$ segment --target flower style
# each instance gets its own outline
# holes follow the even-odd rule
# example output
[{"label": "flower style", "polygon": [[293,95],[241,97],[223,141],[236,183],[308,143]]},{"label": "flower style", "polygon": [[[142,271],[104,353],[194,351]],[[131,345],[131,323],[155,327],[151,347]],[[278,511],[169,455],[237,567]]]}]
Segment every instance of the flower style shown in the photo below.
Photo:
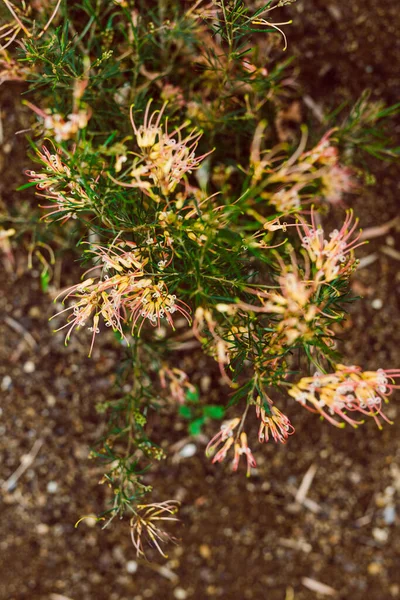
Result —
[{"label": "flower style", "polygon": [[355,261],[353,253],[354,249],[365,242],[358,242],[361,232],[352,241],[351,238],[358,224],[358,218],[352,224],[353,216],[352,210],[346,212],[346,218],[340,230],[334,230],[329,235],[329,241],[324,238],[324,232],[322,228],[316,226],[314,212],[311,213],[311,228],[306,222],[301,219],[301,227],[298,228],[299,235],[302,241],[302,245],[306,250],[311,261],[317,269],[316,279],[316,283],[328,283],[340,276],[348,276],[355,266]]},{"label": "flower style", "polygon": [[247,469],[246,476],[250,478],[251,468],[256,468],[256,462],[254,457],[247,443],[247,436],[245,432],[240,433],[240,443],[238,440],[235,444],[235,451],[232,468],[233,471],[237,471],[239,465],[240,457],[243,455],[245,455],[247,462]]},{"label": "flower style", "polygon": [[321,374],[317,373],[312,377],[304,377],[290,389],[289,393],[294,399],[313,412],[319,413],[335,426],[342,427],[345,425],[332,417],[337,416],[355,427],[363,422],[352,419],[348,413],[354,412],[373,417],[379,428],[381,428],[379,417],[391,423],[382,411],[382,402],[387,402],[391,391],[399,386],[394,384],[395,379],[400,377],[400,370],[392,370],[362,371],[361,367],[337,364],[335,373],[329,374]]},{"label": "flower style", "polygon": [[261,304],[260,306],[239,302],[237,306],[243,310],[280,316],[280,320],[275,326],[276,338],[285,339],[286,344],[291,345],[299,339],[310,339],[314,336],[316,327],[319,323],[319,309],[313,302],[314,286],[308,282],[301,280],[297,269],[290,273],[284,265],[279,279],[280,291],[274,292],[267,292],[246,287],[247,292],[256,295]]},{"label": "flower style", "polygon": [[179,521],[174,515],[178,512],[178,502],[170,500],[160,503],[137,505],[135,508],[135,515],[130,519],[131,535],[132,542],[136,550],[137,557],[145,557],[143,542],[143,536],[146,535],[149,543],[154,545],[163,557],[167,558],[159,543],[166,543],[175,539],[155,524],[160,521]]},{"label": "flower style", "polygon": [[37,182],[36,188],[40,191],[45,190],[46,193],[40,193],[37,195],[52,201],[53,204],[41,206],[42,208],[53,209],[43,217],[47,220],[54,215],[59,215],[56,220],[61,220],[64,222],[71,218],[76,218],[77,213],[90,209],[92,205],[90,198],[81,185],[75,182],[70,168],[62,162],[59,151],[52,154],[44,145],[41,153],[39,150],[37,153],[41,161],[46,167],[47,173],[26,170],[26,175],[30,177],[29,181],[33,182]]},{"label": "flower style", "polygon": [[342,198],[345,193],[356,192],[356,183],[354,180],[352,171],[350,168],[342,166],[338,163],[327,169],[325,173],[323,173],[321,177],[322,189],[322,193],[326,201],[333,205],[342,204]]},{"label": "flower style", "polygon": [[[228,451],[234,443],[234,436],[233,432],[240,422],[240,418],[239,417],[223,422],[218,433],[211,439],[206,448],[206,456],[209,457],[216,453],[211,463],[222,462],[225,458]],[[216,452],[217,448],[222,444],[224,445]]]},{"label": "flower style", "polygon": [[191,321],[190,308],[185,302],[177,299],[176,295],[169,293],[166,285],[163,281],[158,284],[147,286],[140,291],[140,293],[135,293],[132,298],[127,298],[126,305],[130,312],[133,323],[132,331],[138,320],[142,319],[139,329],[139,334],[145,320],[148,319],[153,326],[160,326],[160,319],[165,318],[174,330],[174,323],[171,314],[178,312],[183,315],[190,325]]},{"label": "flower style", "polygon": [[162,195],[168,196],[173,192],[186,173],[198,168],[201,162],[209,153],[196,157],[195,152],[202,134],[194,130],[186,137],[182,137],[182,130],[188,123],[184,123],[169,134],[167,124],[162,128],[161,121],[166,106],[166,102],[160,111],[155,111],[150,115],[151,99],[146,108],[142,125],[137,126],[133,118],[133,107],[131,107],[131,121],[140,153],[136,157],[133,162],[131,174],[132,180],[130,184],[119,181],[117,183],[126,187],[137,187],[157,200],[157,194],[152,192],[152,187],[160,188]]},{"label": "flower style", "polygon": [[190,383],[188,376],[183,370],[176,368],[171,368],[165,363],[159,371],[159,376],[162,388],[168,390],[174,400],[182,405],[185,401],[187,392],[188,393],[196,394],[196,389],[194,385]]},{"label": "flower style", "polygon": [[230,345],[226,340],[222,338],[218,329],[218,323],[213,317],[212,312],[207,308],[200,307],[196,309],[193,327],[194,336],[205,346],[210,340],[204,336],[204,332],[209,332],[212,338],[211,343],[208,347],[210,353],[218,363],[221,375],[224,380],[228,385],[232,386],[232,382],[226,372],[225,366],[230,364],[231,357],[230,352]]},{"label": "flower style", "polygon": [[[74,304],[56,314],[51,318],[68,311],[72,311],[66,324],[58,330],[69,327],[65,340],[67,344],[75,327],[84,327],[89,318],[93,321],[89,330],[93,332],[89,356],[92,351],[96,334],[99,333],[99,321],[102,316],[106,326],[110,327],[125,339],[124,325],[132,321],[132,333],[138,321],[142,319],[139,329],[139,333],[147,318],[153,326],[160,325],[160,321],[163,317],[174,329],[174,323],[171,315],[177,311],[190,322],[190,309],[185,303],[169,293],[165,282],[154,283],[153,279],[145,274],[144,267],[149,259],[143,259],[134,243],[121,241],[106,248],[96,245],[92,246],[92,253],[102,260],[101,277],[89,278],[63,292],[65,301],[72,296],[75,300]],[[100,267],[95,265],[91,271]]]},{"label": "flower style", "polygon": [[289,436],[293,434],[295,430],[288,417],[276,408],[268,397],[265,399],[258,396],[256,402],[256,412],[257,416],[261,421],[258,434],[260,443],[269,441],[271,435],[275,442],[286,443]]}]

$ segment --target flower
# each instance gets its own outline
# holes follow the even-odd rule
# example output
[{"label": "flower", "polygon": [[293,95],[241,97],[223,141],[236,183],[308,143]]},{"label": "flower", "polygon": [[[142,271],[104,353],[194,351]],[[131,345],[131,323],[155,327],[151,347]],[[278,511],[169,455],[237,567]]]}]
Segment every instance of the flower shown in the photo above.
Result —
[{"label": "flower", "polygon": [[[65,340],[67,344],[75,327],[84,327],[89,319],[93,319],[90,329],[93,333],[89,356],[92,351],[96,334],[99,333],[99,321],[101,316],[106,325],[125,338],[124,323],[132,322],[132,333],[135,326],[140,319],[139,334],[146,318],[153,326],[160,325],[160,320],[165,318],[174,329],[174,323],[171,315],[177,311],[190,322],[190,307],[169,292],[164,282],[155,283],[152,277],[146,276],[144,268],[149,259],[142,257],[135,243],[118,241],[107,248],[96,245],[91,246],[91,252],[101,260],[101,275],[88,279],[64,291],[59,295],[64,295],[63,303],[70,297],[76,299],[72,305],[56,314],[53,318],[64,312],[72,311],[66,324],[56,331],[69,327]],[[91,271],[100,267],[96,265]]]},{"label": "flower", "polygon": [[161,109],[150,114],[151,99],[146,106],[142,125],[137,125],[133,117],[133,105],[130,116],[132,125],[139,151],[133,162],[131,174],[132,179],[130,183],[114,180],[118,184],[123,186],[140,188],[145,193],[158,201],[160,200],[157,191],[152,189],[154,187],[159,189],[163,195],[167,196],[171,194],[186,174],[199,167],[201,162],[209,153],[196,157],[195,153],[202,134],[194,129],[186,137],[182,137],[182,130],[188,123],[184,123],[169,134],[167,125],[161,127],[161,121],[167,102]]},{"label": "flower", "polygon": [[344,167],[339,164],[337,164],[328,169],[321,175],[322,191],[325,199],[332,204],[340,204],[344,193],[355,192],[356,186],[351,169]]},{"label": "flower", "polygon": [[331,129],[326,132],[316,146],[309,151],[302,154],[302,159],[306,162],[314,165],[318,163],[324,166],[328,166],[330,167],[336,165],[338,160],[338,149],[332,144],[330,139],[335,130],[336,129]]},{"label": "flower", "polygon": [[258,396],[256,402],[256,411],[257,417],[261,419],[259,430],[259,439],[260,443],[264,442],[268,443],[271,434],[275,442],[280,442],[285,444],[289,436],[293,434],[295,430],[287,416],[277,409],[269,398],[265,400]]},{"label": "flower", "polygon": [[357,412],[363,415],[373,417],[379,428],[381,428],[379,417],[390,423],[389,419],[382,413],[382,403],[387,401],[392,390],[398,387],[394,383],[395,378],[400,377],[400,370],[390,370],[364,371],[358,366],[347,366],[337,363],[335,372],[330,374],[315,373],[313,377],[304,377],[290,389],[289,393],[294,399],[313,412],[319,413],[335,426],[342,427],[345,425],[332,417],[337,416],[356,428],[361,422],[350,417],[348,412]]},{"label": "flower", "polygon": [[251,473],[251,468],[256,468],[256,462],[252,453],[247,443],[247,436],[245,432],[240,433],[240,442],[235,442],[235,451],[232,468],[233,471],[237,471],[241,455],[245,455],[247,462],[247,469],[246,476],[249,477]]},{"label": "flower", "polygon": [[[214,319],[212,311],[207,308],[200,307],[196,309],[193,327],[194,334],[203,345],[207,345],[208,351],[218,363],[220,371],[222,377],[228,385],[232,386],[232,382],[226,372],[225,366],[230,364],[231,357],[230,348],[232,345],[222,338],[222,334],[219,330],[218,322]],[[211,340],[204,336],[205,331],[211,335]],[[217,305],[221,307],[223,305]]]},{"label": "flower", "polygon": [[187,393],[196,394],[196,389],[194,385],[189,382],[188,375],[183,370],[176,368],[171,368],[166,364],[163,365],[159,372],[159,376],[162,388],[168,390],[174,400],[182,404],[185,402],[186,396]]},{"label": "flower", "polygon": [[131,299],[127,297],[126,306],[131,313],[132,323],[132,330],[140,318],[142,322],[139,328],[139,333],[145,320],[148,319],[153,326],[160,326],[160,319],[165,318],[174,330],[174,323],[171,315],[176,312],[181,313],[189,323],[191,323],[190,308],[186,303],[178,299],[175,294],[170,294],[166,285],[163,281],[158,284],[147,286],[137,293],[135,292]]},{"label": "flower", "polygon": [[320,312],[313,298],[315,290],[312,282],[302,281],[296,266],[293,272],[288,271],[286,267],[282,264],[282,270],[279,278],[280,290],[275,292],[268,292],[251,288],[246,288],[246,292],[256,295],[260,302],[261,306],[240,302],[236,305],[243,310],[279,316],[279,322],[274,325],[276,342],[283,339],[287,345],[291,345],[300,339],[311,339],[315,334],[316,328],[323,325],[319,318]]},{"label": "flower", "polygon": [[353,253],[354,249],[364,242],[357,243],[361,234],[360,232],[352,241],[351,238],[358,224],[358,218],[352,224],[353,214],[351,210],[346,212],[346,218],[340,230],[334,230],[329,235],[329,240],[324,238],[324,232],[322,228],[316,226],[314,212],[311,212],[311,228],[306,222],[301,219],[301,226],[298,227],[298,232],[303,246],[306,250],[311,261],[317,267],[317,282],[321,282],[321,278],[326,283],[330,282],[340,276],[346,276],[354,269],[355,261]]},{"label": "flower", "polygon": [[234,442],[233,435],[234,430],[240,422],[240,418],[236,418],[223,422],[218,433],[211,439],[206,448],[206,456],[209,457],[214,454],[217,448],[222,444],[223,444],[222,448],[215,454],[212,463],[221,462],[225,459],[228,451]]},{"label": "flower", "polygon": [[76,218],[78,212],[86,211],[92,207],[92,202],[88,195],[81,185],[75,182],[73,178],[74,175],[68,165],[64,164],[60,157],[60,152],[52,153],[43,145],[42,152],[36,151],[40,160],[46,167],[46,173],[29,170],[25,172],[31,182],[37,182],[36,188],[40,191],[44,190],[47,193],[40,193],[37,195],[52,201],[53,204],[41,206],[42,208],[53,209],[45,215],[46,220],[55,215],[59,215],[57,220],[62,220],[64,222],[71,218]]},{"label": "flower", "polygon": [[161,521],[179,521],[175,516],[178,509],[178,502],[170,500],[165,502],[149,504],[137,505],[134,510],[135,514],[130,520],[131,534],[132,543],[136,549],[137,556],[145,557],[143,545],[143,536],[147,535],[148,541],[153,544],[164,558],[168,558],[159,544],[175,540],[168,533],[157,527],[156,522]]}]

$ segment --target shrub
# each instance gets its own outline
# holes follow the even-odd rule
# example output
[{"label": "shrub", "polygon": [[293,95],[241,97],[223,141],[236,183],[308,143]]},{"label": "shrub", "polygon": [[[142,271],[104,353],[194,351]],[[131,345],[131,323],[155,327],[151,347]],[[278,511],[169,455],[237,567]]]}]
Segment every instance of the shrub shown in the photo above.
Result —
[{"label": "shrub", "polygon": [[[295,0],[270,1],[257,9],[241,1],[186,2],[158,0],[148,8],[148,2],[124,0],[84,0],[78,3],[36,1],[19,8],[8,0],[2,0],[10,21],[2,28],[2,79],[26,81],[27,104],[36,118],[30,141],[38,167],[25,171],[29,181],[21,190],[35,185],[48,235],[55,231],[71,244],[87,266],[79,282],[58,294],[64,306],[53,317],[57,330],[66,329],[65,343],[74,335],[86,336],[90,357],[97,337],[110,329],[126,354],[129,368],[119,379],[120,395],[97,408],[111,416],[108,431],[91,453],[105,465],[104,481],[112,490],[112,505],[98,519],[108,522],[128,514],[134,547],[143,556],[145,537],[164,555],[162,544],[170,538],[159,522],[176,519],[177,502],[147,502],[142,499],[151,492],[144,473],[151,462],[164,459],[164,451],[147,433],[146,425],[151,413],[172,405],[188,423],[190,433],[197,436],[207,420],[224,420],[205,450],[215,464],[229,458],[236,471],[243,455],[248,477],[256,463],[246,431],[248,419],[259,420],[259,442],[286,442],[296,429],[278,407],[280,391],[336,426],[358,426],[367,417],[388,421],[382,410],[400,375],[400,370],[363,371],[360,367],[341,365],[335,337],[352,298],[348,280],[357,267],[356,248],[364,242],[352,210],[343,211],[345,196],[361,193],[362,173],[354,158],[364,151],[385,158],[398,154],[384,135],[385,120],[399,109],[370,102],[365,94],[345,119],[336,113],[319,128],[307,129],[298,115],[294,133],[283,126],[285,110],[297,95],[296,74],[290,60],[282,60],[288,22],[276,22],[275,13]],[[187,347],[215,359],[222,381],[232,391],[224,406],[205,404],[177,358]],[[332,206],[340,225],[332,231],[323,224]],[[46,292],[50,273],[44,259],[43,287]],[[7,245],[15,230],[6,230],[0,239]]]}]

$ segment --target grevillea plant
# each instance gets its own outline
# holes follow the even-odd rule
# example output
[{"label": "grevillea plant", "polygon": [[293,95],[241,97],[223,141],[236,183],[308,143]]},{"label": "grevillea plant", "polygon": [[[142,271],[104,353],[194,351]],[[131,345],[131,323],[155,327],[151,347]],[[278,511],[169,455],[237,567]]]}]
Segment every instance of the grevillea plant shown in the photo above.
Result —
[{"label": "grevillea plant", "polygon": [[[233,471],[240,470],[241,456],[249,477],[256,464],[255,440],[249,433],[248,422],[258,421],[258,442],[286,443],[296,429],[279,407],[278,391],[336,426],[358,426],[369,416],[381,427],[385,405],[400,376],[400,369],[364,371],[359,366],[340,364],[335,335],[350,297],[349,280],[357,265],[356,249],[362,244],[357,219],[346,206],[361,189],[360,168],[349,163],[355,149],[386,157],[398,154],[383,134],[385,119],[399,108],[370,103],[365,95],[346,118],[309,132],[304,125],[290,135],[279,125],[284,110],[298,94],[295,73],[288,60],[282,61],[287,20],[275,16],[294,0],[260,2],[224,1],[153,2],[122,0],[84,0],[80,3],[36,1],[20,7],[2,0],[10,21],[2,29],[2,78],[26,80],[29,100],[23,100],[36,120],[30,133],[36,167],[25,171],[29,181],[22,189],[35,185],[44,222],[72,243],[85,264],[79,281],[56,295],[61,305],[52,318],[56,330],[64,330],[66,344],[74,335],[86,340],[90,357],[98,338],[112,331],[127,355],[118,379],[120,397],[97,407],[111,416],[109,430],[92,452],[106,467],[102,481],[112,489],[112,506],[99,517],[107,524],[116,516],[127,515],[136,552],[142,556],[146,539],[164,555],[162,543],[170,539],[161,522],[176,520],[177,502],[143,500],[152,490],[146,482],[145,467],[166,455],[145,430],[151,414],[174,405],[194,436],[208,419],[224,419],[205,449],[212,462],[231,462]],[[226,395],[225,405],[206,405],[184,368],[181,350],[202,353],[215,360]],[[336,229],[325,225],[330,208],[329,222],[337,221]]]}]

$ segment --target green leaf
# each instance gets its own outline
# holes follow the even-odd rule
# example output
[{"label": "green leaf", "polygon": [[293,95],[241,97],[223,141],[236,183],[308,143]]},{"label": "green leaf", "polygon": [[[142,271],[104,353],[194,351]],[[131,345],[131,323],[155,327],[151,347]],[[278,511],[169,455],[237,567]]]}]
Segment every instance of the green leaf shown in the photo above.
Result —
[{"label": "green leaf", "polygon": [[204,418],[202,417],[197,419],[196,419],[190,423],[188,428],[190,435],[199,435],[201,432],[202,427],[204,423]]},{"label": "green leaf", "polygon": [[192,410],[189,406],[185,405],[181,405],[179,408],[179,415],[186,419],[191,419],[192,417]]},{"label": "green leaf", "polygon": [[50,282],[51,277],[48,271],[43,271],[41,274],[40,278],[41,284],[41,288],[44,293],[47,292],[48,288],[49,280]]},{"label": "green leaf", "polygon": [[188,389],[186,393],[186,400],[189,402],[198,402],[199,400],[199,392],[197,388],[193,388],[195,389]]},{"label": "green leaf", "polygon": [[225,409],[223,406],[215,405],[207,405],[209,406],[205,406],[203,412],[204,416],[209,418],[218,420],[223,418],[225,414]]},{"label": "green leaf", "polygon": [[21,191],[31,187],[33,187],[37,185],[37,181],[33,181],[24,184],[17,188],[16,191]]}]

